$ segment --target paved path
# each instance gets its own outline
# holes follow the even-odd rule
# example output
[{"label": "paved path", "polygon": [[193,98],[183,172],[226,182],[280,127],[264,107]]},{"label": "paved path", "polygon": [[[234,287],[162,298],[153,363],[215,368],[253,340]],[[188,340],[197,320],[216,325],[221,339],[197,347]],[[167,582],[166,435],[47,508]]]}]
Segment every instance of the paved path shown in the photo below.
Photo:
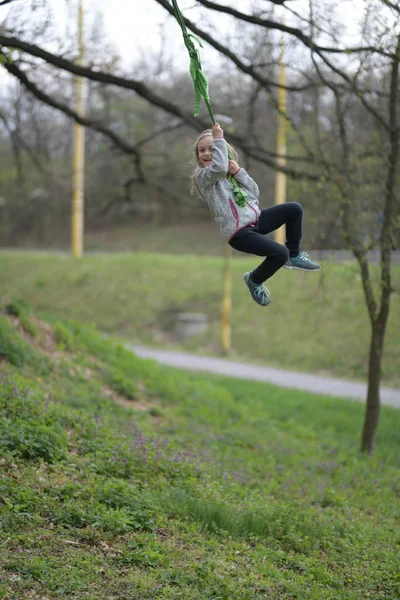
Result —
[{"label": "paved path", "polygon": [[[131,349],[139,356],[145,358],[152,358],[161,363],[173,367],[191,370],[215,373],[245,379],[269,382],[283,387],[299,389],[315,393],[365,401],[366,395],[366,384],[314,375],[295,372],[243,363],[226,359],[206,357],[180,352],[154,349],[128,344],[127,347]],[[381,400],[382,404],[400,408],[400,389],[381,388]]]}]

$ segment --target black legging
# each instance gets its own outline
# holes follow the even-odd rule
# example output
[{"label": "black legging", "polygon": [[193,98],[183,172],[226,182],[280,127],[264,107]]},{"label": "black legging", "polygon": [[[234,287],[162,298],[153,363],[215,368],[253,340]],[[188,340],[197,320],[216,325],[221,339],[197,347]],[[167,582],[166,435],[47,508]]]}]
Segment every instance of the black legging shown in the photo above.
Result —
[{"label": "black legging", "polygon": [[[298,256],[302,234],[302,224],[303,208],[298,202],[290,202],[277,205],[270,208],[262,210],[259,219],[254,227],[246,227],[239,231],[229,242],[234,249],[243,252],[267,257],[251,274],[251,279],[259,285],[269,278],[288,261],[289,256]],[[286,247],[266,237],[267,234],[277,229],[282,225],[286,225]]]}]

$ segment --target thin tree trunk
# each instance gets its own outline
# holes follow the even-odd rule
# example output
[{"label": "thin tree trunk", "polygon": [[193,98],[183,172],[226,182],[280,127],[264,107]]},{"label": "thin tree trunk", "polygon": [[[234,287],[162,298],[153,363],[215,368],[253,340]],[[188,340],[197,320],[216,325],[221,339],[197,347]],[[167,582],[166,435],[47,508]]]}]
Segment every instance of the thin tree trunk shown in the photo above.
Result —
[{"label": "thin tree trunk", "polygon": [[400,34],[397,39],[396,53],[392,65],[389,104],[390,130],[390,151],[386,184],[384,215],[380,244],[381,250],[381,297],[379,314],[373,319],[371,309],[370,314],[372,326],[372,331],[369,362],[368,388],[366,412],[362,438],[362,451],[372,454],[374,447],[374,440],[379,418],[380,406],[380,397],[379,390],[381,378],[381,370],[385,331],[389,315],[390,297],[392,291],[391,280],[391,252],[393,223],[395,215],[396,183],[397,166],[399,157],[400,131],[397,119],[397,107],[399,87],[400,39]]},{"label": "thin tree trunk", "polygon": [[382,368],[382,359],[385,325],[375,321],[372,326],[372,331],[369,356],[368,381],[368,388],[366,409],[364,425],[362,436],[362,451],[372,454],[374,449],[375,436],[379,420],[380,410],[380,388]]}]

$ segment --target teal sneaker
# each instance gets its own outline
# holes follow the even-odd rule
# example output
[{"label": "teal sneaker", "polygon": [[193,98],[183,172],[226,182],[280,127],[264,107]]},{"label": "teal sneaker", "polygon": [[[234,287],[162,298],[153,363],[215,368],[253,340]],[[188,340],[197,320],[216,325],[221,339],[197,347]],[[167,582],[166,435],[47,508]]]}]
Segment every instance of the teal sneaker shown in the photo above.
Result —
[{"label": "teal sneaker", "polygon": [[252,273],[248,272],[243,275],[243,279],[248,287],[253,298],[257,303],[263,306],[267,306],[270,302],[270,294],[267,288],[262,284],[257,284],[253,282],[250,276]]},{"label": "teal sneaker", "polygon": [[310,260],[306,252],[301,252],[298,256],[294,257],[290,257],[284,267],[288,269],[295,269],[305,271],[315,271],[320,269],[320,265]]}]

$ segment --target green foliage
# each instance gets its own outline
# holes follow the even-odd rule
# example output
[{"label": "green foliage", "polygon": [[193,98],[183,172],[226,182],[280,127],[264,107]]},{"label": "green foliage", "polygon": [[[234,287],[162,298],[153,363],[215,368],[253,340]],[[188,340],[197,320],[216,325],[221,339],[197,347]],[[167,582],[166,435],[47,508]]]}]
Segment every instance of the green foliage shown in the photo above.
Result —
[{"label": "green foliage", "polygon": [[7,313],[12,316],[20,317],[22,313],[22,310],[20,305],[16,302],[12,303],[8,303],[5,307]]},{"label": "green foliage", "polygon": [[117,560],[117,564],[122,565],[138,566],[143,569],[152,569],[160,567],[165,567],[169,566],[169,559],[162,544],[155,542],[152,536],[148,535],[147,536],[136,539],[131,542],[122,557]]},{"label": "green foliage", "polygon": [[[6,302],[3,303],[4,312],[10,316],[17,317],[25,332],[34,337],[38,336],[38,331],[37,327],[30,317],[31,307],[23,300],[16,300],[18,301]],[[1,309],[1,303],[0,306]]]},{"label": "green foliage", "polygon": [[[77,263],[66,258],[41,255],[0,254],[0,268],[7,282],[7,289],[18,297],[22,286],[33,305],[43,310],[55,312],[54,322],[69,316],[83,323],[70,322],[60,336],[68,348],[71,344],[107,362],[107,340],[91,335],[89,326],[94,322],[102,332],[117,336],[126,341],[147,344],[164,342],[175,348],[214,355],[220,351],[220,316],[222,259],[216,257],[149,254],[143,253],[83,257],[77,273]],[[337,264],[325,261],[320,272],[312,274],[282,270],[271,281],[271,309],[266,312],[253,309],[246,291],[240,283],[242,274],[255,266],[254,257],[235,256],[232,262],[232,348],[235,358],[283,368],[364,379],[367,373],[370,329],[358,265],[353,262]],[[400,348],[396,334],[400,327],[400,302],[398,294],[393,294],[383,355],[383,383],[392,387],[400,383]],[[206,332],[182,342],[177,341],[166,326],[177,310],[206,312],[210,328]],[[372,265],[370,272],[375,295],[379,297],[379,265]],[[400,270],[398,265],[392,265],[393,289],[399,288]],[[76,277],[83,272],[92,274],[83,285],[75,286]],[[48,283],[45,289],[38,289],[34,282],[39,277],[45,278]],[[292,333],[290,339],[282,333],[282,322]],[[162,295],[154,293],[154,280],[161,287]],[[189,269],[192,276],[182,278],[183,269]],[[120,367],[116,356],[114,367]]]},{"label": "green foliage", "polygon": [[36,394],[28,389],[24,389],[23,383],[17,380],[11,381],[5,380],[0,382],[0,406],[1,410],[0,423],[0,448],[16,457],[29,460],[36,460],[40,459],[50,462],[58,461],[65,455],[66,447],[66,437],[64,429],[51,411],[43,411]]},{"label": "green foliage", "polygon": [[10,451],[12,455],[31,460],[41,459],[51,462],[58,459],[64,454],[65,446],[65,436],[63,431],[58,424],[43,425],[39,420],[32,420],[26,423],[20,421],[14,422],[1,417],[1,426],[7,432],[2,435],[0,445],[3,450]]},{"label": "green foliage", "polygon": [[[34,592],[37,596],[105,598],[122,597],[202,600],[206,598],[270,598],[312,600],[359,600],[375,590],[375,599],[397,598],[399,587],[395,526],[398,514],[399,481],[397,447],[400,412],[383,408],[375,458],[360,456],[356,451],[363,408],[360,403],[314,396],[258,383],[174,371],[139,358],[87,326],[64,320],[63,325],[73,338],[70,349],[58,352],[57,363],[44,377],[38,377],[35,364],[29,363],[23,372],[7,361],[0,364],[0,447],[2,475],[0,479],[0,561],[3,566],[2,583],[10,598],[23,598]],[[105,376],[114,371],[147,393],[140,402],[149,401],[149,410],[124,409],[101,396]]]},{"label": "green foliage", "polygon": [[107,378],[108,382],[114,391],[123,396],[131,400],[135,400],[137,396],[138,392],[137,387],[133,381],[127,377],[116,368],[114,369],[110,369],[107,374]]},{"label": "green foliage", "polygon": [[149,414],[150,415],[154,417],[162,417],[164,413],[163,414],[163,410],[158,407],[154,406],[155,407],[150,407],[148,412]]},{"label": "green foliage", "polygon": [[142,512],[138,511],[133,514],[128,510],[124,508],[113,509],[93,502],[89,507],[85,504],[77,503],[75,499],[64,502],[58,511],[57,515],[53,520],[54,523],[69,528],[78,528],[93,527],[114,535],[122,534],[126,532],[152,528],[155,522]]},{"label": "green foliage", "polygon": [[23,340],[15,331],[15,330],[4,316],[0,314],[0,357],[4,358],[12,364],[20,367],[30,362],[34,359],[35,353],[30,345]]},{"label": "green foliage", "polygon": [[[34,368],[38,375],[46,375],[52,367],[47,357],[43,355],[22,338],[14,329],[7,318],[0,313],[0,359],[4,359],[16,367],[23,368],[30,366]],[[22,320],[28,328],[26,317],[22,317]],[[33,326],[32,333],[35,333],[36,330]]]},{"label": "green foliage", "polygon": [[20,315],[19,320],[25,332],[32,336],[33,337],[37,337],[38,335],[38,328],[36,324],[31,320],[29,316],[24,313]]},{"label": "green foliage", "polygon": [[315,510],[308,510],[304,506],[302,512],[292,505],[281,502],[269,502],[261,509],[253,510],[244,508],[240,511],[226,504],[190,497],[180,490],[174,490],[171,496],[171,515],[188,515],[200,523],[206,530],[216,533],[226,533],[233,537],[249,539],[272,540],[279,543],[280,547],[289,552],[310,552],[317,547],[324,551],[341,546],[342,539],[354,541],[357,537],[355,529],[349,526],[345,528],[326,519]]},{"label": "green foliage", "polygon": [[117,479],[109,479],[96,487],[95,496],[99,502],[112,509],[128,516],[129,520],[130,529],[137,530],[151,531],[155,527],[154,515],[155,505],[154,500],[150,494],[139,490],[136,486]]},{"label": "green foliage", "polygon": [[74,335],[70,328],[64,323],[60,321],[55,324],[53,328],[54,336],[56,341],[60,347],[70,350],[73,350],[75,346],[74,341]]}]

